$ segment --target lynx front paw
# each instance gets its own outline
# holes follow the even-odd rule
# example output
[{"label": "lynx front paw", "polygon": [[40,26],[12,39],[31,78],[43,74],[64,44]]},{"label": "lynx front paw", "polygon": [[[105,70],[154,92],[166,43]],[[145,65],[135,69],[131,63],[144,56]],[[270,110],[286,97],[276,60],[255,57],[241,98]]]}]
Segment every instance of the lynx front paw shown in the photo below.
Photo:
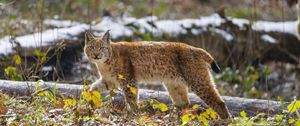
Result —
[{"label": "lynx front paw", "polygon": [[98,80],[92,84],[91,85],[89,91],[92,92],[90,91],[100,90],[101,82],[101,80]]}]

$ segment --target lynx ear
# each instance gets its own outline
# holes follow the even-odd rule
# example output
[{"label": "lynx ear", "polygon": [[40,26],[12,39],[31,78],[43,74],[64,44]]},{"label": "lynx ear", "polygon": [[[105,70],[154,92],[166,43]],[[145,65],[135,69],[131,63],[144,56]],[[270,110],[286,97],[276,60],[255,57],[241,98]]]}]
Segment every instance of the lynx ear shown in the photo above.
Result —
[{"label": "lynx ear", "polygon": [[86,32],[85,35],[85,44],[87,44],[87,43],[95,38],[93,34],[90,32]]},{"label": "lynx ear", "polygon": [[108,47],[109,45],[110,47],[110,40],[111,42],[110,34],[110,30],[107,30],[104,34],[102,38],[102,39],[104,46]]}]

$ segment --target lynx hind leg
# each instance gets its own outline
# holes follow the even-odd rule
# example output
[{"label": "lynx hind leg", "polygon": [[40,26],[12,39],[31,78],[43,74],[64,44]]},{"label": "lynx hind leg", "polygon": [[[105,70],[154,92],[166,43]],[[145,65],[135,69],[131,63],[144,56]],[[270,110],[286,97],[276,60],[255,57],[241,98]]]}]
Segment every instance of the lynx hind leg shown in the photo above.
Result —
[{"label": "lynx hind leg", "polygon": [[[188,83],[191,90],[198,96],[210,107],[215,111],[217,112],[220,117],[220,118],[225,119],[230,118],[230,114],[227,107],[224,102],[216,88],[211,74],[209,70],[209,67],[205,64],[199,65],[197,66],[190,65],[194,67],[193,69],[192,67],[185,69],[185,71],[186,79]],[[194,70],[196,69],[197,71]]]},{"label": "lynx hind leg", "polygon": [[175,81],[173,82],[165,82],[164,85],[169,93],[169,94],[171,98],[173,103],[178,107],[183,107],[181,108],[187,107],[190,103],[188,96],[188,88],[186,84],[184,82],[180,81]]}]

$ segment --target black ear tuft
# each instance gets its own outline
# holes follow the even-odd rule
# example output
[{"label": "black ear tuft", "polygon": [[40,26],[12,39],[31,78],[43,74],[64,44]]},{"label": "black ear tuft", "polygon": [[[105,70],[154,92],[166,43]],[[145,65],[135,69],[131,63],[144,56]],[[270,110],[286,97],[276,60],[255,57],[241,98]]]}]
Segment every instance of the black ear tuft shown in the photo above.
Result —
[{"label": "black ear tuft", "polygon": [[102,38],[102,42],[103,41],[105,46],[109,46],[110,44],[111,39],[110,36],[110,30],[107,30],[104,34]]},{"label": "black ear tuft", "polygon": [[218,65],[214,60],[211,64],[211,66],[212,70],[216,73],[220,73],[221,71],[220,67]]},{"label": "black ear tuft", "polygon": [[85,35],[85,44],[86,44],[93,39],[94,39],[94,35],[90,32],[86,32]]}]

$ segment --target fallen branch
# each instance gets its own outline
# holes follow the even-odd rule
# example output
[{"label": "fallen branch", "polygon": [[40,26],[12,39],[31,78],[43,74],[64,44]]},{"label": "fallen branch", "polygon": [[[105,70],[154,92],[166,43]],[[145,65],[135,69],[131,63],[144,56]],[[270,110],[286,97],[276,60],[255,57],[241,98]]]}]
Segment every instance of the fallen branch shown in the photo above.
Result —
[{"label": "fallen branch", "polygon": [[[246,111],[250,115],[254,115],[263,112],[267,113],[274,114],[282,112],[280,102],[267,100],[252,99],[235,97],[223,96],[223,98],[228,106],[229,109],[233,115],[238,115],[240,111]],[[37,82],[23,82],[3,80],[0,80],[0,92],[11,95],[18,96],[30,96],[34,93],[36,86]],[[81,85],[66,84],[49,82],[39,82],[39,87],[52,90],[56,84],[56,91],[57,95],[63,95],[69,97],[79,97],[80,93],[83,89],[83,86]],[[140,89],[139,92],[139,99],[142,100],[152,99],[156,99],[163,103],[170,104],[171,101],[167,92],[163,91],[156,91],[152,90]],[[199,104],[205,107],[205,105],[195,94],[189,93],[189,97],[192,104]],[[115,99],[120,100],[125,100],[118,91]],[[106,92],[102,92],[102,97],[110,94]]]}]

